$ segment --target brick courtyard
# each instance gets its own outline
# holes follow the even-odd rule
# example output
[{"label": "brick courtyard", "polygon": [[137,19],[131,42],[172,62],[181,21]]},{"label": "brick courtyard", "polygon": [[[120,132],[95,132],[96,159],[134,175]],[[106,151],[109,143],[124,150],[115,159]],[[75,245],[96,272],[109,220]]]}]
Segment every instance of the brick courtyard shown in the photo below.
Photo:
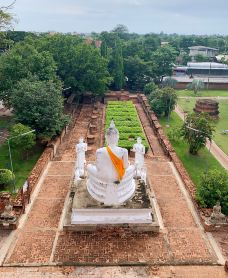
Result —
[{"label": "brick courtyard", "polygon": [[[202,269],[206,274],[208,270],[207,265],[211,265],[210,273],[214,272],[216,276],[187,276],[176,276],[180,277],[224,277],[220,267],[212,267],[217,261],[215,254],[209,243],[206,236],[195,220],[179,184],[172,165],[165,156],[155,136],[141,107],[136,106],[146,134],[152,148],[146,162],[149,180],[156,197],[161,213],[164,227],[158,235],[151,233],[133,233],[126,229],[106,229],[90,233],[62,231],[62,213],[65,201],[73,175],[75,155],[75,144],[81,135],[86,137],[90,117],[93,107],[85,104],[80,112],[75,125],[66,143],[61,146],[55,159],[49,163],[48,168],[39,191],[23,226],[16,231],[17,235],[4,261],[3,266],[13,266],[70,265],[94,265],[102,266],[117,265],[179,265],[205,265]],[[125,276],[128,277],[148,277],[156,273],[156,268],[147,270],[147,276]],[[95,148],[100,146],[99,134],[96,139],[97,144],[88,158],[94,160]],[[0,232],[0,249],[2,243],[7,236],[6,232]],[[171,276],[162,276],[162,273],[170,273],[170,268],[161,268],[161,277],[173,277]],[[116,276],[96,276],[91,274],[91,277],[120,277],[117,269]],[[69,269],[69,273],[75,273],[75,269]],[[4,272],[6,268],[2,268],[0,274]]]}]

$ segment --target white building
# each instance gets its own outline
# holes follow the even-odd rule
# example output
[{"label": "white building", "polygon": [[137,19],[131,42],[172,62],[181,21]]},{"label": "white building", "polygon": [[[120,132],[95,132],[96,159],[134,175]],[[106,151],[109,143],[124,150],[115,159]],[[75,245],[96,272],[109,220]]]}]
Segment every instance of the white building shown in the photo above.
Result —
[{"label": "white building", "polygon": [[218,49],[209,47],[201,46],[191,46],[193,47],[189,47],[190,52],[189,55],[190,56],[191,56],[193,61],[195,60],[195,56],[200,55],[205,56],[203,57],[214,58],[218,53]]}]

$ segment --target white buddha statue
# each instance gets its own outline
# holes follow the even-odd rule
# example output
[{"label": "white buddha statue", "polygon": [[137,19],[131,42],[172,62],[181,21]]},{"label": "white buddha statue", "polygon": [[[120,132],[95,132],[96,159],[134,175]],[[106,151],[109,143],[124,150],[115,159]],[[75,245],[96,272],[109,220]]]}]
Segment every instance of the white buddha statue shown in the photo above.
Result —
[{"label": "white buddha statue", "polygon": [[76,165],[75,174],[75,178],[76,180],[80,179],[80,176],[84,176],[85,174],[85,163],[86,165],[85,153],[87,150],[87,143],[85,143],[83,138],[82,137],[79,139],[79,143],[75,146],[77,156]]},{"label": "white buddha statue", "polygon": [[96,152],[96,162],[94,165],[88,164],[87,168],[88,176],[87,189],[91,196],[98,201],[103,203],[106,205],[117,205],[122,203],[126,201],[133,196],[135,189],[135,182],[133,178],[135,174],[135,165],[129,165],[128,158],[128,153],[127,149],[122,148],[118,147],[119,133],[115,126],[114,122],[112,121],[109,128],[106,132],[105,138],[106,138],[107,147],[100,148]]},{"label": "white buddha statue", "polygon": [[133,145],[133,150],[135,153],[135,158],[136,174],[137,176],[141,176],[143,168],[144,168],[144,159],[145,151],[145,147],[142,143],[142,140],[139,136],[137,139],[137,143]]}]

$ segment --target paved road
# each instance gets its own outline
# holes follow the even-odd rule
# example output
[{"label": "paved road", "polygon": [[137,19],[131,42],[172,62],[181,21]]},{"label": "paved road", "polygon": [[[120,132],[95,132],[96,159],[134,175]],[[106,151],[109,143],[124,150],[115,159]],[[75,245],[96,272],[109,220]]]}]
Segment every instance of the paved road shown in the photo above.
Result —
[{"label": "paved road", "polygon": [[184,99],[190,99],[188,98],[193,99],[209,99],[224,100],[228,100],[228,95],[227,97],[225,96],[202,96],[204,97],[196,96],[197,97],[193,96],[180,96],[177,98]]},{"label": "paved road", "polygon": [[[228,156],[220,149],[216,143],[212,140],[211,144],[208,140],[206,146],[207,148],[224,168],[227,170],[228,170]],[[182,120],[184,120],[184,113],[181,107],[177,105],[175,109],[175,112],[179,115]]]}]

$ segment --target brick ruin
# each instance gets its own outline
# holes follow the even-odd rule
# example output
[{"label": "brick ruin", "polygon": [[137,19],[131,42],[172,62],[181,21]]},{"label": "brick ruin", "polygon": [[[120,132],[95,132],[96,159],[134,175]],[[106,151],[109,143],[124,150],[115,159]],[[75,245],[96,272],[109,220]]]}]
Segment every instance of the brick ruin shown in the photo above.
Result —
[{"label": "brick ruin", "polygon": [[203,113],[201,112],[207,113],[210,117],[214,119],[218,119],[219,115],[219,104],[216,100],[208,99],[199,99],[196,101],[195,108],[193,110],[197,113]]}]

